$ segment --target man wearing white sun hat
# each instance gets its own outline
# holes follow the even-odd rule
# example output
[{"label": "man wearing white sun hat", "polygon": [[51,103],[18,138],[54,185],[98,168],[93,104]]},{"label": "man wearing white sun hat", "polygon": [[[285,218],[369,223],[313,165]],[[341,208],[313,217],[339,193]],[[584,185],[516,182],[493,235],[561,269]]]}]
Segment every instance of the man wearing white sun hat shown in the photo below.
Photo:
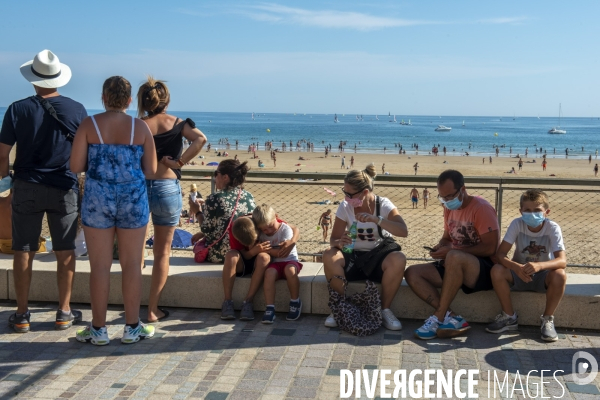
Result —
[{"label": "man wearing white sun hat", "polygon": [[64,329],[81,320],[81,312],[70,308],[70,299],[75,267],[75,240],[77,232],[77,218],[79,209],[77,176],[68,169],[73,137],[80,123],[88,115],[83,105],[58,93],[57,89],[67,84],[71,78],[71,69],[66,65],[61,63],[56,55],[47,49],[36,54],[34,59],[22,65],[19,72],[33,85],[36,95],[12,103],[7,109],[0,132],[0,179],[9,174],[9,155],[13,145],[17,145],[14,166],[14,188],[12,204],[12,248],[14,252],[13,272],[18,311],[9,317],[9,325],[18,333],[28,332],[30,328],[30,314],[28,308],[28,297],[32,273],[32,265],[35,253],[38,249],[43,217],[46,213],[57,264],[59,303],[56,318],[55,329]]}]

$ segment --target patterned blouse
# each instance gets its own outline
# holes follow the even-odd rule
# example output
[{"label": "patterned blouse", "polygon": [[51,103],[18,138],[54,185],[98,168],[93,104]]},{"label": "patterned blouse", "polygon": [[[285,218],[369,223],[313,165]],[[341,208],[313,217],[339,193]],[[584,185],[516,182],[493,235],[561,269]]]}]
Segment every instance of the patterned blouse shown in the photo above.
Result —
[{"label": "patterned blouse", "polygon": [[[241,193],[235,214],[235,218],[252,212],[256,207],[253,195],[242,189],[235,187],[222,190],[208,196],[205,201],[204,208],[204,219],[201,225],[201,230],[206,236],[206,241],[207,245],[212,244],[222,236],[228,225],[235,206],[238,193],[241,189]],[[214,246],[210,248],[207,258],[207,262],[220,263],[224,262],[225,256],[230,247],[229,239],[229,235],[225,234],[223,238]]]}]

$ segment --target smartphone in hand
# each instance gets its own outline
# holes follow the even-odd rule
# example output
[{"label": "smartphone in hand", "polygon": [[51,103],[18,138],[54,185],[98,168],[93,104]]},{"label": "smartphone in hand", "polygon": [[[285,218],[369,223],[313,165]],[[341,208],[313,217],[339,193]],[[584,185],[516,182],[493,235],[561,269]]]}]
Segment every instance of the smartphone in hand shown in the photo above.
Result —
[{"label": "smartphone in hand", "polygon": [[436,251],[431,247],[427,246],[423,246],[423,248],[431,252]]}]

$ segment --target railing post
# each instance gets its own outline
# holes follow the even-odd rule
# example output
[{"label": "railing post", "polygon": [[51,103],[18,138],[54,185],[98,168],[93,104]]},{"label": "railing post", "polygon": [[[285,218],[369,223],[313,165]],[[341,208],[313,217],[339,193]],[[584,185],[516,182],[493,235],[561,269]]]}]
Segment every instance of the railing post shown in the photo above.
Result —
[{"label": "railing post", "polygon": [[502,182],[500,182],[497,190],[496,201],[496,212],[497,210],[498,223],[501,230],[502,228],[502,211],[503,195],[503,191]]},{"label": "railing post", "polygon": [[214,194],[216,192],[216,188],[215,177],[214,175],[212,176],[211,177],[211,194]]}]

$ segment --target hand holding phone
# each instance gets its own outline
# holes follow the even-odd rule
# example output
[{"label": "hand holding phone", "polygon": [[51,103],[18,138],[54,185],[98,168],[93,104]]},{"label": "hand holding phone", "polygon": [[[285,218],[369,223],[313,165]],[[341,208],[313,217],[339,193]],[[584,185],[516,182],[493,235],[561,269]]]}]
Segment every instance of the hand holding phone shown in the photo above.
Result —
[{"label": "hand holding phone", "polygon": [[423,248],[431,252],[436,251],[431,247],[427,246],[423,246]]}]

